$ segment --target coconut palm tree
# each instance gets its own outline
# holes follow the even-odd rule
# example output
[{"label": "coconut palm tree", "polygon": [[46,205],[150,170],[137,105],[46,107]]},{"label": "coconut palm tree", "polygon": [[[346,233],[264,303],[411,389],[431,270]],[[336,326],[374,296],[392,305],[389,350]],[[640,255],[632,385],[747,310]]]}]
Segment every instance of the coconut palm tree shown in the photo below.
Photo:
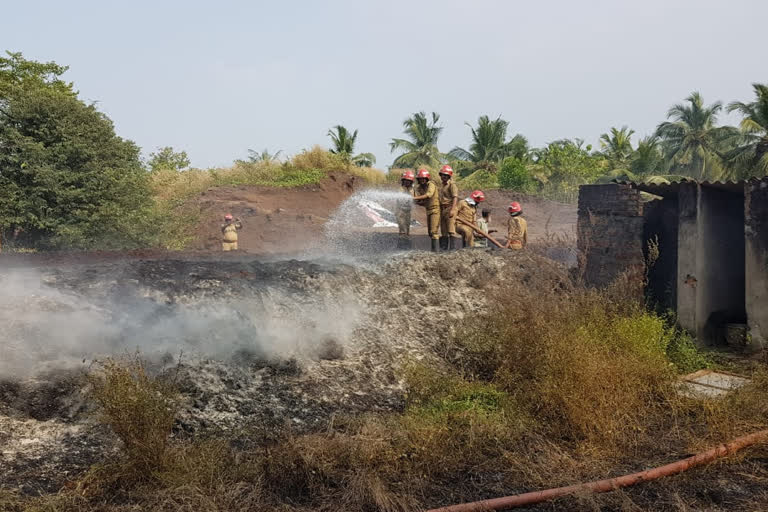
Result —
[{"label": "coconut palm tree", "polygon": [[426,113],[422,111],[414,114],[403,122],[404,131],[408,138],[393,138],[390,147],[392,152],[399,150],[404,151],[393,161],[393,167],[417,167],[421,165],[427,165],[433,167],[437,167],[443,158],[437,146],[438,140],[443,128],[437,124],[439,120],[439,114],[431,112],[431,120],[428,119]]},{"label": "coconut palm tree", "polygon": [[740,132],[736,142],[737,146],[725,155],[730,167],[736,170],[742,177],[753,176],[763,176],[768,175],[768,84],[761,84],[755,83],[753,86],[757,100],[749,103],[733,102],[728,105],[727,112],[739,112],[743,117],[739,127]]},{"label": "coconut palm tree", "polygon": [[717,179],[723,177],[723,165],[722,156],[730,139],[734,137],[734,128],[715,126],[718,114],[722,111],[722,105],[719,101],[705,107],[702,96],[698,92],[694,92],[685,100],[688,104],[676,104],[668,111],[667,118],[672,120],[659,124],[656,133],[661,139],[665,152],[671,163],[677,170],[676,174],[688,175],[700,180]]},{"label": "coconut palm tree", "polygon": [[637,176],[642,177],[663,174],[660,170],[666,172],[666,166],[658,137],[653,135],[640,140],[636,149],[631,157],[630,170]]},{"label": "coconut palm tree", "polygon": [[346,165],[353,164],[362,167],[369,167],[375,164],[376,159],[374,155],[370,153],[363,153],[353,156],[355,146],[358,133],[358,129],[351,132],[341,125],[337,125],[333,129],[328,131],[328,134],[332,140],[333,146],[329,151],[340,156]]},{"label": "coconut palm tree", "polygon": [[600,137],[600,144],[602,149],[602,153],[609,162],[613,169],[620,169],[627,170],[629,167],[629,161],[634,151],[632,147],[631,137],[635,132],[626,126],[622,126],[620,130],[614,127],[610,128],[610,133],[603,133]]},{"label": "coconut palm tree", "polygon": [[508,122],[500,118],[491,121],[488,116],[480,116],[478,120],[477,128],[473,128],[469,123],[465,123],[472,131],[472,142],[468,150],[458,147],[451,150],[448,155],[459,160],[472,162],[478,167],[490,169],[495,169],[496,165],[509,156],[513,156],[524,162],[528,155],[528,143],[526,138],[518,134],[509,141],[506,140]]},{"label": "coconut palm tree", "polygon": [[268,151],[270,150],[265,149],[260,153],[249,148],[248,153],[248,161],[251,163],[264,162],[269,163],[278,161],[282,150],[279,150],[273,154]]}]

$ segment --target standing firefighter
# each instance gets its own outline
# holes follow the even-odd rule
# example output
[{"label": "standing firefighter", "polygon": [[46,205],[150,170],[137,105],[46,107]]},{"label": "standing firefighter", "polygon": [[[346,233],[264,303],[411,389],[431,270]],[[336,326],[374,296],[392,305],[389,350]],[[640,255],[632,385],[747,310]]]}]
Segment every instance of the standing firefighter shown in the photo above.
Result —
[{"label": "standing firefighter", "polygon": [[238,235],[237,231],[242,228],[242,224],[239,218],[234,220],[232,214],[228,214],[224,216],[225,223],[221,225],[222,237],[222,251],[229,251],[238,250]]},{"label": "standing firefighter", "polygon": [[401,180],[401,191],[411,197],[403,198],[398,200],[396,210],[396,219],[399,233],[398,244],[398,249],[409,249],[411,245],[410,242],[410,235],[411,215],[414,192],[414,179],[415,181],[414,171],[407,170],[402,173]]},{"label": "standing firefighter", "polygon": [[458,186],[452,181],[453,173],[453,168],[449,165],[444,165],[440,170],[439,175],[442,183],[439,194],[440,206],[440,246],[441,250],[450,250],[454,249],[454,239],[457,235],[456,230],[456,219],[458,204]]},{"label": "standing firefighter", "polygon": [[473,247],[474,243],[474,229],[470,226],[475,226],[477,210],[478,204],[485,200],[484,193],[479,190],[475,190],[465,199],[459,202],[456,217],[460,222],[455,223],[457,232],[462,236],[463,247]]},{"label": "standing firefighter", "polygon": [[414,200],[418,205],[425,207],[426,212],[428,232],[431,240],[431,249],[434,253],[438,251],[440,215],[439,197],[437,187],[430,180],[430,174],[428,170],[423,168],[418,171],[416,178],[418,185],[416,188]]},{"label": "standing firefighter", "polygon": [[522,206],[517,202],[513,202],[508,206],[508,211],[510,215],[507,225],[508,229],[507,242],[506,247],[512,249],[523,249],[527,244],[527,222],[522,216]]}]

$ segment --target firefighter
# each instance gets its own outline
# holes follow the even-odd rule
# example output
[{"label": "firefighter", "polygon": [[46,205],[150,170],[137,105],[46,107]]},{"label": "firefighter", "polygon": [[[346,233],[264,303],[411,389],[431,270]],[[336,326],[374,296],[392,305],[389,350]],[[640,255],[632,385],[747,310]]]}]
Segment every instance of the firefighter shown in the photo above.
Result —
[{"label": "firefighter", "polygon": [[431,240],[431,248],[432,252],[438,252],[440,215],[439,196],[437,188],[430,180],[430,172],[426,169],[422,168],[417,172],[416,179],[418,184],[414,193],[414,201],[419,205],[424,207],[426,212],[428,232]]},{"label": "firefighter", "polygon": [[464,222],[456,222],[456,230],[462,237],[463,247],[473,248],[475,232],[471,226],[475,226],[477,210],[478,204],[485,200],[485,194],[480,190],[475,190],[465,199],[459,202],[456,218]]},{"label": "firefighter", "polygon": [[444,165],[438,173],[442,183],[439,193],[440,209],[440,250],[454,250],[454,239],[457,235],[456,230],[456,218],[458,203],[458,188],[452,179],[454,171],[450,165]]},{"label": "firefighter", "polygon": [[527,222],[522,216],[522,206],[517,202],[513,202],[508,206],[508,211],[510,215],[507,224],[508,231],[506,248],[508,248],[517,250],[522,249],[527,245]]},{"label": "firefighter", "polygon": [[224,216],[225,223],[221,225],[221,229],[223,237],[222,240],[222,251],[229,251],[238,250],[238,236],[237,231],[242,229],[242,224],[239,218],[235,219],[230,213]]},{"label": "firefighter", "polygon": [[411,248],[410,237],[411,213],[414,193],[414,182],[415,176],[413,171],[409,170],[405,170],[401,176],[401,192],[408,195],[409,198],[398,199],[396,210],[396,219],[398,226],[399,235],[398,240],[398,249],[407,249]]}]

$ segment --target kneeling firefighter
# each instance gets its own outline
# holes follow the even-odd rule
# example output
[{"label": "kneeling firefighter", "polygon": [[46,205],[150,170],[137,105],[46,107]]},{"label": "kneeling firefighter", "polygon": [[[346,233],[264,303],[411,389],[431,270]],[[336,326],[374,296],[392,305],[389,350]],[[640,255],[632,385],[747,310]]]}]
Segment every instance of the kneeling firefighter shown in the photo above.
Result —
[{"label": "kneeling firefighter", "polygon": [[439,172],[439,176],[441,180],[442,184],[439,191],[440,211],[440,250],[454,250],[454,239],[457,235],[456,228],[456,219],[458,204],[458,187],[452,180],[454,171],[450,165],[444,165]]},{"label": "kneeling firefighter", "polygon": [[480,190],[475,190],[465,199],[458,203],[458,209],[456,217],[460,222],[456,222],[456,230],[462,237],[463,247],[473,247],[475,232],[471,226],[475,226],[478,205],[485,200],[485,194]]},{"label": "kneeling firefighter", "polygon": [[522,216],[522,206],[517,202],[513,202],[508,206],[508,211],[510,215],[507,224],[508,231],[506,248],[508,248],[517,250],[522,249],[527,245],[527,222]]},{"label": "kneeling firefighter", "polygon": [[395,215],[398,226],[398,249],[408,249],[411,247],[410,238],[411,215],[414,192],[414,183],[415,177],[414,172],[410,170],[405,170],[401,176],[401,192],[408,195],[409,198],[398,199],[396,207]]},{"label": "kneeling firefighter", "polygon": [[431,240],[431,249],[433,253],[438,251],[440,212],[439,198],[437,188],[430,180],[430,172],[426,169],[422,168],[417,172],[416,179],[418,183],[415,192],[414,201],[419,205],[424,207],[426,212],[428,232]]}]

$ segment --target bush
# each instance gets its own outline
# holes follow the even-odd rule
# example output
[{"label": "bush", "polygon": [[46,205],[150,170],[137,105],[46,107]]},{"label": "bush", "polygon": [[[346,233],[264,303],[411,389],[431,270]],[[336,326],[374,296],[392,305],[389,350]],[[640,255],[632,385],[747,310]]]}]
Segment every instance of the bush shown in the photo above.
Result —
[{"label": "bush", "polygon": [[122,441],[126,465],[137,476],[150,477],[164,466],[166,450],[169,446],[169,439],[178,409],[177,395],[172,383],[165,379],[151,377],[140,359],[136,356],[122,361],[109,359],[102,363],[99,369],[89,375],[92,396],[100,408],[102,419]]},{"label": "bush", "polygon": [[496,174],[484,169],[480,169],[468,176],[457,181],[457,183],[461,188],[470,190],[473,189],[487,190],[499,188],[499,182]]},{"label": "bush", "polygon": [[501,188],[514,190],[523,193],[532,193],[535,189],[535,182],[531,174],[524,163],[518,159],[510,157],[504,160],[498,173],[498,181]]}]

